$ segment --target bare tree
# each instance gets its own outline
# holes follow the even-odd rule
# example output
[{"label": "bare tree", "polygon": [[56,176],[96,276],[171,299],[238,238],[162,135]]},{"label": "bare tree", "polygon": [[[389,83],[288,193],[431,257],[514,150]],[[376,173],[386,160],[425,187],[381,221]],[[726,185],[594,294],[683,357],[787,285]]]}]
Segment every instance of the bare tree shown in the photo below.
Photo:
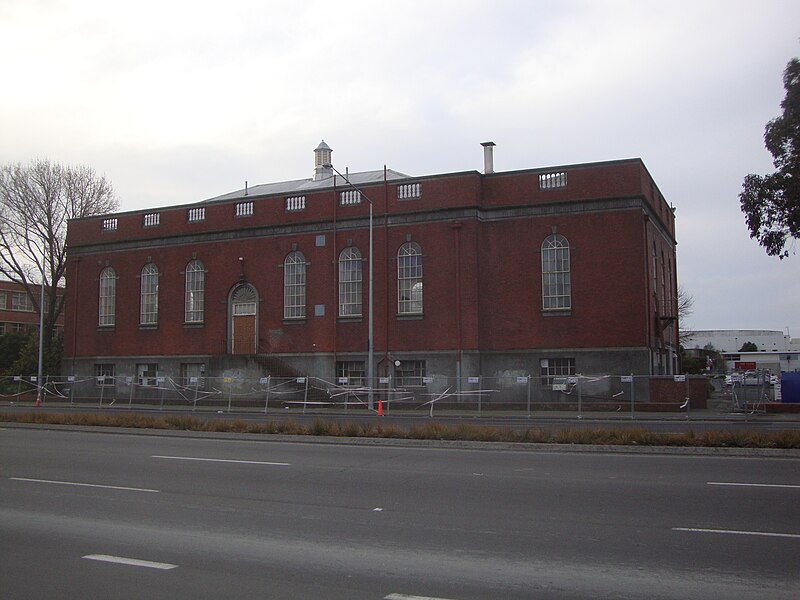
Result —
[{"label": "bare tree", "polygon": [[685,323],[691,315],[693,311],[694,297],[686,291],[686,289],[680,284],[677,291],[678,313],[679,335],[679,343],[682,347],[691,338],[694,332],[686,328]]},{"label": "bare tree", "polygon": [[119,206],[111,183],[87,166],[65,166],[45,160],[35,160],[28,165],[10,164],[0,167],[0,274],[23,286],[36,311],[40,310],[40,285],[45,284],[44,344],[48,353],[53,337],[54,325],[63,310],[64,297],[56,293],[63,280],[66,266],[66,234],[67,220],[112,212]]}]

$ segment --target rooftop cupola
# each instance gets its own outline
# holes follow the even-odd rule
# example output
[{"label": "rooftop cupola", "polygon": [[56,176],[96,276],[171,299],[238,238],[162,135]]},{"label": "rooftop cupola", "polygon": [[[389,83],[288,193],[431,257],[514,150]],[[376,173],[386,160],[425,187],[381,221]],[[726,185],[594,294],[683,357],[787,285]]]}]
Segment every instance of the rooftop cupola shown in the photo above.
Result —
[{"label": "rooftop cupola", "polygon": [[314,151],[315,158],[314,171],[314,175],[313,179],[316,181],[326,179],[332,176],[333,173],[331,168],[324,165],[332,165],[332,150],[323,139]]}]

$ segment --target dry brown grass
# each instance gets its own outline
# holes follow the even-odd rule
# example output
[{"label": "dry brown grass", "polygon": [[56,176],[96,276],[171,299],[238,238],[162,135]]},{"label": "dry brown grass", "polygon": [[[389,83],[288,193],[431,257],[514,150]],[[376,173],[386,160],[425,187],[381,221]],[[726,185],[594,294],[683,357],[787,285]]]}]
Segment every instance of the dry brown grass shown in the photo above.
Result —
[{"label": "dry brown grass", "polygon": [[212,419],[208,420],[190,416],[156,416],[135,414],[57,413],[33,411],[24,413],[0,413],[0,421],[41,424],[114,427],[234,433],[302,435],[342,437],[361,437],[428,440],[454,440],[488,442],[579,444],[638,446],[673,446],[800,449],[800,430],[764,431],[712,431],[673,433],[652,432],[644,428],[583,428],[571,427],[556,429],[531,428],[522,431],[468,424],[447,425],[433,421],[406,429],[393,425],[363,422],[337,422],[317,419],[306,427],[290,419],[285,421],[257,421]]}]

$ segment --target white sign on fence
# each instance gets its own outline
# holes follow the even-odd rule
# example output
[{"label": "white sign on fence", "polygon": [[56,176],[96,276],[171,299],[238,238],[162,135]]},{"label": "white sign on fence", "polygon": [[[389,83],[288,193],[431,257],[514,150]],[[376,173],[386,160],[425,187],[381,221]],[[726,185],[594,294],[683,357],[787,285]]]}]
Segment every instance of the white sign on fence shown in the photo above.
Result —
[{"label": "white sign on fence", "polygon": [[621,383],[633,383],[633,376],[622,376],[621,379]]},{"label": "white sign on fence", "polygon": [[390,381],[389,377],[380,377],[379,380],[379,384],[383,384],[387,385],[391,382]]},{"label": "white sign on fence", "polygon": [[674,381],[677,382],[685,382],[686,380],[686,376],[684,375],[675,375],[674,377]]},{"label": "white sign on fence", "polygon": [[424,377],[422,378],[423,384],[429,384],[433,382],[433,377]]},{"label": "white sign on fence", "polygon": [[480,383],[480,378],[478,377],[468,377],[468,383],[472,384],[476,384]]},{"label": "white sign on fence", "polygon": [[528,377],[526,376],[519,376],[521,377],[517,377],[517,383],[524,384],[528,383]]}]

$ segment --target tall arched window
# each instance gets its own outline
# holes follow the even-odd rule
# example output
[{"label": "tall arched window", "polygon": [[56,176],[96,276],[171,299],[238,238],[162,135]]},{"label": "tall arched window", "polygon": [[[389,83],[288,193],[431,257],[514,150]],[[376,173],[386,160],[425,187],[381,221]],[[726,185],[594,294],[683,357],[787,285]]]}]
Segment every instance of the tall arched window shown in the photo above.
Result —
[{"label": "tall arched window", "polygon": [[145,325],[153,325],[157,324],[158,316],[158,299],[159,271],[155,264],[149,263],[142,269],[141,276],[141,292],[140,315],[140,324]]},{"label": "tall arched window", "polygon": [[653,242],[652,249],[652,295],[656,296],[657,292],[657,277],[658,269],[657,256],[655,242]]},{"label": "tall arched window", "polygon": [[547,237],[544,241],[541,249],[543,310],[563,310],[571,308],[571,287],[569,245],[567,240],[563,235],[554,234]]},{"label": "tall arched window", "polygon": [[198,260],[193,260],[187,264],[185,272],[185,322],[190,323],[201,323],[204,319],[204,277],[205,271],[203,263]]},{"label": "tall arched window", "polygon": [[305,318],[306,314],[306,261],[304,255],[298,251],[293,251],[286,258],[284,262],[284,318],[289,319],[298,319]]},{"label": "tall arched window", "polygon": [[347,247],[339,254],[339,316],[343,317],[362,316],[362,256],[357,247]]},{"label": "tall arched window", "polygon": [[664,312],[668,315],[676,316],[674,310],[675,312],[675,296],[673,288],[672,268],[671,261],[667,259],[667,278],[666,282],[667,296],[667,310]]},{"label": "tall arched window", "polygon": [[661,305],[661,315],[668,315],[668,301],[666,283],[666,264],[663,251],[662,250],[661,257],[661,271],[660,275],[661,279],[660,285]]},{"label": "tall arched window", "polygon": [[99,285],[99,326],[111,326],[115,325],[115,304],[116,274],[114,269],[110,267],[106,267],[100,274]]},{"label": "tall arched window", "polygon": [[412,241],[402,245],[398,252],[398,314],[423,314],[423,277],[422,254],[420,246]]}]

